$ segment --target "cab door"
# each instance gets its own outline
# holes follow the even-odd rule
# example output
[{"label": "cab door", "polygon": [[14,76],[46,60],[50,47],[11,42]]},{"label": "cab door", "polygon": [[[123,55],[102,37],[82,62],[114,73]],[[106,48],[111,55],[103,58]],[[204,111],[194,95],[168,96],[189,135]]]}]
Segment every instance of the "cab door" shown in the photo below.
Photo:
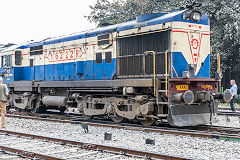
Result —
[{"label": "cab door", "polygon": [[109,80],[113,78],[113,76],[116,72],[116,68],[115,64],[116,64],[115,60],[113,58],[112,51],[107,51],[109,52],[105,52],[104,68],[104,79],[105,79]]},{"label": "cab door", "polygon": [[17,50],[14,52],[15,54],[14,53],[15,57],[15,61],[14,72],[17,74],[14,74],[14,78],[16,81],[20,80],[24,80],[24,73],[22,65],[23,63],[23,59],[22,52],[21,50]]},{"label": "cab door", "polygon": [[34,62],[34,58],[33,57],[29,59],[30,69],[31,74],[30,75],[30,80],[35,80],[35,73]]},{"label": "cab door", "polygon": [[104,78],[104,67],[103,54],[102,52],[98,52],[95,54],[94,69],[94,79],[99,80],[105,79]]},{"label": "cab door", "polygon": [[31,80],[44,80],[44,61],[43,50],[43,46],[41,43],[41,45],[30,47],[30,57],[29,61],[31,73]]},{"label": "cab door", "polygon": [[1,56],[1,76],[3,76],[4,83],[13,82],[14,80],[14,70],[12,66],[12,55],[13,54],[9,53],[6,55]]}]

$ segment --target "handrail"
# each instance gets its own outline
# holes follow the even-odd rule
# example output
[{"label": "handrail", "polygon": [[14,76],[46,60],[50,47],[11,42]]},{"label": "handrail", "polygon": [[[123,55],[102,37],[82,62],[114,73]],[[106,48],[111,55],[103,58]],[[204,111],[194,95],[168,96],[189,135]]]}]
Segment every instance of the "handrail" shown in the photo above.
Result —
[{"label": "handrail", "polygon": [[[217,64],[218,66],[217,71],[220,75],[221,70],[220,65],[220,53],[218,53],[217,56]],[[221,93],[221,78],[219,81],[219,90]]]},{"label": "handrail", "polygon": [[156,73],[155,60],[155,55],[156,55],[155,51],[146,51],[143,53],[152,53],[153,55],[153,73],[154,79],[153,77],[154,81],[154,96],[156,96]]},{"label": "handrail", "polygon": [[176,75],[177,79],[178,77],[178,75],[173,65],[173,70]]},{"label": "handrail", "polygon": [[[156,71],[155,62],[155,58],[156,52],[154,51],[146,51],[143,53],[152,53],[153,55],[153,71],[154,87],[154,96],[156,96]],[[166,50],[165,53],[165,86],[166,96],[168,93],[167,89],[168,87],[168,83],[167,85],[168,79],[168,61],[167,63],[168,59],[168,50]]]},{"label": "handrail", "polygon": [[171,62],[171,78],[173,78],[173,62],[172,55],[172,51],[170,49]]},{"label": "handrail", "polygon": [[167,88],[168,86],[167,82],[168,80],[167,78],[168,74],[168,69],[167,64],[168,66],[167,62],[168,56],[167,58],[168,50],[166,50],[165,53],[165,83],[166,97],[168,94]]}]

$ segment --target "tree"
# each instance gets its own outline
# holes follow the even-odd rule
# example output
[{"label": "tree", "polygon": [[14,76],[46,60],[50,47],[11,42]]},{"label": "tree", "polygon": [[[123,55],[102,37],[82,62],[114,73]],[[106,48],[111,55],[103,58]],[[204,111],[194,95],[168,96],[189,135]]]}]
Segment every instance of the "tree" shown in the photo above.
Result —
[{"label": "tree", "polygon": [[136,0],[115,0],[111,2],[108,0],[97,0],[96,4],[92,6],[90,6],[91,10],[91,12],[89,16],[85,16],[90,22],[94,22],[99,24],[100,27],[102,24],[107,22],[111,24],[114,24],[128,21],[136,18],[137,15],[148,14],[152,13],[167,12],[171,11],[172,9],[176,9],[177,5],[181,5],[185,2],[187,1],[185,0],[181,1],[180,0],[178,4],[173,3],[171,0],[164,0],[166,1],[158,0],[140,0],[142,1]]}]

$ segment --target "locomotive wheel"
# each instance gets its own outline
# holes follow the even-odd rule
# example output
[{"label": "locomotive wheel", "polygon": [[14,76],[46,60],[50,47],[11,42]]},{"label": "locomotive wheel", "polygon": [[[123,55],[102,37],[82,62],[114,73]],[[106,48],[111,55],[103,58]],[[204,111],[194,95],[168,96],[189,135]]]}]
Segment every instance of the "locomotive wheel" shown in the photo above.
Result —
[{"label": "locomotive wheel", "polygon": [[123,122],[125,118],[118,115],[113,116],[115,115],[111,115],[110,118],[111,118],[113,122],[119,123]]},{"label": "locomotive wheel", "polygon": [[39,112],[39,102],[36,100],[32,100],[31,105],[32,105],[30,111],[31,113],[35,113]]},{"label": "locomotive wheel", "polygon": [[64,106],[63,108],[59,108],[60,114],[65,114],[63,113],[67,110],[66,109]]},{"label": "locomotive wheel", "polygon": [[31,112],[32,113],[36,113],[40,110],[39,109],[36,105],[30,110]]},{"label": "locomotive wheel", "polygon": [[42,105],[39,109],[39,112],[42,113],[46,113],[47,110],[48,109],[43,106]]},{"label": "locomotive wheel", "polygon": [[46,106],[43,105],[41,101],[42,100],[37,100],[36,106],[38,107],[37,110],[37,112],[41,113],[45,113],[47,109],[46,110]]},{"label": "locomotive wheel", "polygon": [[147,127],[153,125],[155,122],[156,121],[151,119],[147,119],[145,120],[140,120],[140,122],[143,126]]},{"label": "locomotive wheel", "polygon": [[84,120],[88,120],[94,117],[90,115],[86,115],[84,112],[84,108],[88,105],[87,104],[85,100],[80,100],[79,102],[78,100],[78,103],[77,107],[80,113],[82,113],[83,117]]},{"label": "locomotive wheel", "polygon": [[93,116],[87,115],[83,113],[82,116],[83,114],[83,118],[84,120],[88,120],[92,118],[93,118]]},{"label": "locomotive wheel", "polygon": [[22,109],[15,107],[14,106],[14,110],[18,112],[21,111],[22,111]]}]

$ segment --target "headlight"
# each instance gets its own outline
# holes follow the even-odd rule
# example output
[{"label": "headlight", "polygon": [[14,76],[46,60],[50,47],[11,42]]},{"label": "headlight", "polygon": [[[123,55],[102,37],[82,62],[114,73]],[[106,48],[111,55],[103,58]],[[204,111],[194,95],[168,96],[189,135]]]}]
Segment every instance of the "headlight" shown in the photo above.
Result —
[{"label": "headlight", "polygon": [[201,20],[201,13],[199,12],[193,11],[192,13],[191,11],[190,18],[192,21],[196,21],[197,22]]},{"label": "headlight", "polygon": [[221,73],[217,73],[219,72],[215,73],[215,79],[222,79],[223,78],[223,74]]},{"label": "headlight", "polygon": [[194,101],[194,94],[191,90],[187,90],[183,95],[182,97],[185,103],[188,104],[192,104]]},{"label": "headlight", "polygon": [[184,78],[190,78],[191,77],[191,73],[188,71],[183,71],[182,76]]}]

